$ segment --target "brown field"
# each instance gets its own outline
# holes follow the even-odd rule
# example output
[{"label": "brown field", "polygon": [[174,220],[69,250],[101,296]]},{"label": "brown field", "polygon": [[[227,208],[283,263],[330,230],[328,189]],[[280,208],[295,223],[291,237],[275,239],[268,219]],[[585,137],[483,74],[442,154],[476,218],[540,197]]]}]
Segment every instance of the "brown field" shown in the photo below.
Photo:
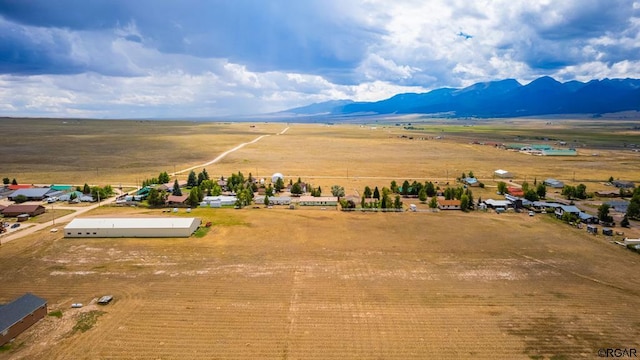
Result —
[{"label": "brown field", "polygon": [[[30,291],[49,300],[50,310],[62,310],[63,318],[48,317],[16,340],[9,350],[0,353],[0,359],[147,359],[248,359],[396,359],[419,358],[458,359],[595,358],[599,347],[640,347],[640,317],[634,309],[640,304],[637,254],[542,215],[531,218],[523,214],[458,213],[347,214],[333,210],[233,209],[211,210],[196,210],[195,215],[214,222],[214,228],[202,239],[63,239],[60,234],[45,233],[2,245],[1,258],[2,301]],[[71,331],[81,311],[104,310],[94,326],[84,333]],[[114,294],[115,302],[107,306],[70,309],[72,301],[86,304],[102,294]],[[160,211],[124,210],[133,214],[155,214]],[[106,207],[99,212],[114,212]]]},{"label": "brown field", "polygon": [[[394,213],[344,213],[333,210],[244,209],[196,209],[190,214],[215,224],[202,239],[63,239],[62,234],[45,231],[0,246],[0,304],[29,291],[48,300],[50,311],[62,310],[62,318],[47,317],[0,351],[0,359],[539,359],[597,358],[599,348],[640,348],[640,317],[634,309],[640,305],[639,255],[611,243],[603,235],[593,236],[543,215],[444,212]],[[515,182],[552,177],[572,183],[586,182],[589,192],[603,187],[608,176],[639,182],[640,154],[620,145],[639,135],[625,123],[616,123],[608,132],[602,123],[558,121],[551,125],[568,132],[585,144],[578,157],[566,158],[530,156],[469,143],[519,137],[531,143],[545,124],[511,121],[507,130],[497,121],[467,127],[448,121],[413,124],[418,130],[406,130],[393,124],[358,125],[242,124],[119,122],[77,122],[78,128],[62,140],[51,134],[63,120],[38,120],[44,123],[27,128],[30,142],[7,135],[0,151],[12,155],[2,166],[3,176],[34,183],[125,183],[210,161],[222,152],[264,134],[271,135],[232,153],[206,170],[214,177],[240,171],[268,178],[275,171],[322,186],[326,193],[332,184],[341,184],[351,194],[367,186],[388,186],[390,180],[449,181],[472,169],[489,187],[474,191],[474,197],[496,197],[492,172],[499,167],[516,173]],[[112,214],[137,216],[162,215],[160,210],[100,207],[90,215]],[[90,303],[103,294],[114,294],[115,302],[102,308]],[[0,121],[4,133],[18,134],[17,124]],[[107,164],[108,175],[97,175],[92,163]],[[84,134],[93,134],[94,151],[82,150],[87,144]],[[74,153],[79,167],[81,172],[65,167]],[[640,236],[637,228],[624,230],[630,238]],[[90,304],[81,309],[69,309],[74,302]],[[72,330],[79,323],[86,331]],[[41,154],[67,154],[61,158]],[[289,125],[286,134],[275,135]],[[93,314],[95,325],[86,319]]]}]

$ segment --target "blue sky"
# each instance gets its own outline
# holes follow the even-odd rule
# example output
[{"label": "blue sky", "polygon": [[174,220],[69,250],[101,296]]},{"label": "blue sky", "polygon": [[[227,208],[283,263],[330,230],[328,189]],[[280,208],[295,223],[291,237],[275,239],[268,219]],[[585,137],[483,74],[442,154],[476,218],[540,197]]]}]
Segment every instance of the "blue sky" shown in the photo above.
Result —
[{"label": "blue sky", "polygon": [[609,78],[640,78],[640,0],[393,0],[75,0],[0,0],[0,116],[96,117],[101,118],[200,117],[271,112],[327,100],[346,99],[365,101],[379,100],[403,92],[422,92],[441,87],[462,87],[476,82],[513,78],[525,83],[546,74],[561,81]]}]

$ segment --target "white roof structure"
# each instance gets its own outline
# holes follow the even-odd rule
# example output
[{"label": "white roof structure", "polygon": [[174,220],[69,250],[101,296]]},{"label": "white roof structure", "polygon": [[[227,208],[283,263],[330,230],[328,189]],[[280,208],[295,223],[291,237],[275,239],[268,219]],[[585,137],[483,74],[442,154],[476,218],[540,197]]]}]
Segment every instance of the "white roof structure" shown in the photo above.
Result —
[{"label": "white roof structure", "polygon": [[507,200],[499,200],[487,199],[489,200],[485,200],[484,203],[491,207],[495,208],[499,207],[503,207],[505,208],[512,204],[511,203],[511,202]]},{"label": "white roof structure", "polygon": [[284,180],[284,177],[282,173],[274,173],[271,178],[273,184],[274,183],[276,182],[278,178],[280,178]]},{"label": "white roof structure", "polygon": [[194,218],[172,217],[159,217],[155,218],[78,218],[74,219],[64,228],[65,232],[65,237],[188,237],[197,229],[200,224],[200,219]]},{"label": "white roof structure", "polygon": [[500,177],[505,178],[512,177],[512,174],[508,171],[501,169],[497,169],[499,170],[495,170],[494,174]]}]

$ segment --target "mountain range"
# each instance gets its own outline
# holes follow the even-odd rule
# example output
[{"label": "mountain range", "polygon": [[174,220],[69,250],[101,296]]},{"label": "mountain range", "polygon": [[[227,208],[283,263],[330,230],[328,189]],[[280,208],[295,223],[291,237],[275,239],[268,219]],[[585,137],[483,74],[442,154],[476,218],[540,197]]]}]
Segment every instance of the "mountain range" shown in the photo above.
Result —
[{"label": "mountain range", "polygon": [[611,79],[593,80],[588,82],[570,81],[562,83],[550,77],[544,76],[524,85],[513,79],[478,83],[461,89],[451,88],[441,88],[425,93],[403,93],[384,100],[373,102],[356,102],[349,100],[337,100],[314,104],[285,111],[280,113],[298,116],[338,117],[351,115],[400,114],[429,114],[448,117],[515,117],[539,115],[572,114],[599,114],[633,110],[640,111],[640,79]]}]

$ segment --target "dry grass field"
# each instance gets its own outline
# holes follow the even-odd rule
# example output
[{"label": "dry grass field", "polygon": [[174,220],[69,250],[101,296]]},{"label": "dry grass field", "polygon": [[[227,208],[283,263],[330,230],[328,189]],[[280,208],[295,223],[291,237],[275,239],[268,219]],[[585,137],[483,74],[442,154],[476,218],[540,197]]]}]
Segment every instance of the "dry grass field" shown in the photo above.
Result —
[{"label": "dry grass field", "polygon": [[[543,215],[446,212],[346,213],[333,210],[279,209],[196,209],[190,214],[214,225],[203,238],[173,239],[65,239],[46,230],[0,246],[0,304],[29,291],[48,300],[50,311],[61,310],[62,317],[49,316],[0,350],[0,359],[594,359],[599,348],[640,348],[639,282],[640,258],[601,235],[593,236]],[[214,177],[240,171],[267,178],[275,171],[322,186],[326,193],[333,184],[343,185],[350,194],[366,186],[388,186],[391,180],[433,180],[442,184],[471,170],[489,187],[473,191],[476,198],[496,197],[493,171],[501,167],[517,174],[514,182],[552,177],[574,184],[584,182],[589,190],[610,189],[603,182],[610,177],[640,182],[640,155],[622,144],[640,143],[640,133],[628,123],[616,122],[609,127],[594,121],[511,120],[464,124],[449,120],[412,122],[413,130],[391,122],[368,125],[274,124],[238,124],[116,121],[35,120],[37,125],[21,126],[20,120],[1,120],[0,130],[4,132],[2,176],[35,183],[126,183],[210,161],[223,152],[262,135],[269,135],[205,168]],[[581,144],[578,157],[538,157],[471,143],[488,141],[538,143],[551,134],[563,134],[562,140]],[[161,210],[100,207],[89,215],[161,216]],[[91,302],[105,293],[114,295],[114,302],[104,307]],[[79,310],[69,308],[76,301],[88,305]],[[631,237],[640,236],[638,228],[624,231]]]},{"label": "dry grass field", "polygon": [[282,124],[258,124],[251,128],[249,124],[235,123],[197,123],[182,121],[139,121],[32,119],[0,119],[0,132],[4,138],[0,145],[0,153],[4,154],[1,167],[3,177],[15,178],[22,183],[49,184],[53,183],[92,184],[138,184],[145,178],[157,177],[161,171],[171,172],[209,161],[221,153],[241,143],[250,141],[261,135],[274,134],[284,128]]},{"label": "dry grass field", "polygon": [[[640,348],[640,317],[634,309],[640,304],[637,255],[581,230],[562,225],[547,216],[529,217],[523,214],[457,213],[352,214],[329,210],[244,209],[198,209],[194,214],[215,225],[204,238],[172,239],[63,239],[60,234],[46,233],[5,244],[0,251],[2,300],[7,300],[29,290],[49,300],[50,311],[62,310],[62,318],[48,317],[18,338],[0,359],[397,359],[420,358],[455,359],[558,359],[595,358],[599,347]],[[72,302],[88,303],[103,294],[114,294],[112,305],[69,309]],[[98,310],[103,312],[86,332],[73,331],[74,326],[87,322],[79,314]],[[132,216],[156,215],[158,211],[127,209]],[[104,207],[98,213],[114,212]]]}]

